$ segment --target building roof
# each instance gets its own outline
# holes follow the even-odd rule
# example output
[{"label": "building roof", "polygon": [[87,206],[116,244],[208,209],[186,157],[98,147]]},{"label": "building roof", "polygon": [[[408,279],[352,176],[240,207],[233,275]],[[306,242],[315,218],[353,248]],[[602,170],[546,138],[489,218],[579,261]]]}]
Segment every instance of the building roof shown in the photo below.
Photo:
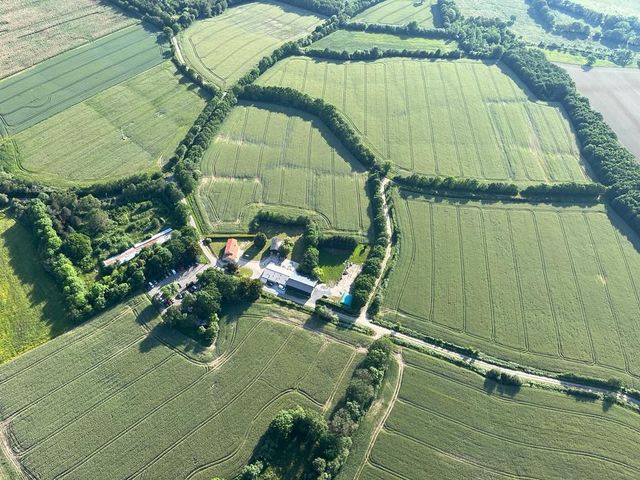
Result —
[{"label": "building roof", "polygon": [[271,241],[271,245],[270,250],[273,251],[279,250],[279,249],[283,244],[284,243],[283,239],[282,239],[278,237],[273,237]]},{"label": "building roof", "polygon": [[292,271],[292,274],[288,281],[287,280],[286,286],[306,293],[311,294],[318,282],[307,277],[302,276]]},{"label": "building roof", "polygon": [[292,271],[278,265],[274,264],[269,264],[264,270],[261,276],[261,280],[265,282],[270,281],[277,284],[281,285],[285,285],[293,273]]},{"label": "building roof", "polygon": [[110,266],[114,264],[123,264],[135,258],[143,249],[156,244],[161,244],[166,242],[171,239],[172,233],[172,229],[168,228],[152,236],[148,239],[138,243],[127,250],[107,259],[103,262],[104,266]]},{"label": "building roof", "polygon": [[226,243],[223,258],[224,261],[228,261],[237,262],[239,258],[239,247],[237,239],[233,238],[229,238]]}]

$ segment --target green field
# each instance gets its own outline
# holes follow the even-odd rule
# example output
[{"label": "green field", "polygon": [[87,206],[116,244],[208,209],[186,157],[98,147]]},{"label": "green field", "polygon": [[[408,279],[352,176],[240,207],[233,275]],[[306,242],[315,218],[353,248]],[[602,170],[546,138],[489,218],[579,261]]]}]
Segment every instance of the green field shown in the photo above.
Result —
[{"label": "green field", "polygon": [[283,109],[265,104],[252,105],[244,104],[235,108],[225,122],[219,133],[205,154],[201,168],[204,175],[195,198],[207,229],[213,231],[244,231],[256,211],[266,205],[272,209],[297,214],[315,213],[323,229],[353,232],[366,236],[369,228],[369,204],[365,186],[366,178],[365,169],[354,160],[319,120],[296,111]]},{"label": "green field", "polygon": [[101,37],[137,21],[133,18],[129,17],[99,0],[75,0],[71,1],[49,0],[3,0],[0,4],[0,78],[32,66],[48,58]]},{"label": "green field", "polygon": [[16,171],[54,184],[86,183],[93,181],[103,181],[149,170],[157,170],[170,156],[205,104],[205,100],[190,86],[182,82],[172,63],[166,62],[106,90],[11,137],[19,152]]},{"label": "green field", "polygon": [[567,478],[601,480],[639,478],[640,467],[635,447],[640,439],[640,417],[635,413],[620,407],[607,408],[601,401],[579,401],[564,394],[524,386],[517,392],[507,391],[474,373],[414,351],[404,350],[403,355],[405,362],[400,390],[390,415],[386,420],[362,469],[352,479],[382,480],[463,479],[563,479]]},{"label": "green field", "polygon": [[187,62],[207,79],[224,88],[231,86],[244,74],[256,65],[261,58],[270,54],[281,45],[288,41],[294,40],[309,33],[321,22],[321,18],[305,10],[274,2],[255,2],[232,8],[215,17],[194,23],[191,27],[177,36],[181,50]]},{"label": "green field", "polygon": [[[588,59],[581,55],[568,52],[558,51],[556,50],[542,49],[545,56],[550,62],[579,65],[587,65]],[[591,67],[619,67],[613,61],[598,59]],[[637,68],[636,65],[629,64],[626,68]]]},{"label": "green field", "polygon": [[437,26],[440,24],[437,2],[432,0],[423,1],[409,0],[386,0],[371,7],[356,16],[354,20],[361,22],[386,24],[393,25],[405,25],[415,20],[421,26],[427,28]]},{"label": "green field", "polygon": [[377,47],[382,50],[387,50],[391,49],[400,50],[414,50],[435,51],[439,49],[443,52],[455,50],[458,46],[456,42],[442,39],[430,39],[381,33],[373,33],[356,31],[338,30],[314,43],[310,48],[317,49],[323,49],[327,48],[331,50],[353,52],[357,50],[367,50]]},{"label": "green field", "polygon": [[607,14],[631,16],[640,17],[640,1],[638,0],[573,0],[578,4],[582,5],[593,10]]},{"label": "green field", "polygon": [[162,47],[157,40],[157,35],[149,32],[139,25],[134,25],[102,38],[94,42],[52,58],[22,73],[0,81],[0,114],[11,133],[17,133],[70,107],[165,61]]},{"label": "green field", "polygon": [[498,203],[483,205],[471,202],[430,201],[406,194],[396,200],[399,228],[401,232],[400,254],[384,297],[384,318],[415,330],[476,348],[503,358],[556,371],[575,371],[604,378],[618,376],[638,386],[640,374],[640,325],[637,320],[640,313],[640,256],[634,244],[637,240],[615,227],[601,205],[590,208]]},{"label": "green field", "polygon": [[330,326],[324,335],[301,329],[303,319],[271,320],[269,306],[254,306],[239,317],[233,316],[224,319],[216,352],[192,345],[189,340],[158,325],[155,310],[144,298],[136,298],[127,305],[99,317],[0,368],[0,417],[11,444],[15,455],[27,471],[43,480],[63,476],[77,478],[118,478],[142,476],[157,479],[233,477],[247,461],[268,424],[279,410],[300,404],[327,413],[341,396],[361,355],[346,340],[356,334],[340,333]]},{"label": "green field", "polygon": [[418,173],[525,182],[586,181],[586,176],[579,157],[579,149],[569,123],[559,108],[529,99],[530,95],[498,66],[474,61],[424,61],[393,58],[370,62],[353,62],[341,63],[294,57],[278,63],[258,80],[260,84],[289,86],[325,100],[339,108],[381,159],[389,159],[402,170]]},{"label": "green field", "polygon": [[58,291],[58,287],[44,270],[39,262],[33,240],[22,226],[4,215],[0,213],[0,289],[0,363],[5,361],[33,347],[46,341],[71,327],[64,310]]}]

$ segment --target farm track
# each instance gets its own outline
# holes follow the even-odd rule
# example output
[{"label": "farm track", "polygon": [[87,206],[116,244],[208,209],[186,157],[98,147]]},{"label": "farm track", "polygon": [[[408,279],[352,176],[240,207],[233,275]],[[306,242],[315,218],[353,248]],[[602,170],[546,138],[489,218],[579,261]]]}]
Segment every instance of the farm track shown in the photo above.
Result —
[{"label": "farm track", "polygon": [[458,253],[460,265],[460,279],[462,306],[462,330],[466,332],[468,330],[467,323],[467,306],[465,273],[464,260],[464,246],[460,216],[460,209],[456,209],[456,224],[458,236]]}]

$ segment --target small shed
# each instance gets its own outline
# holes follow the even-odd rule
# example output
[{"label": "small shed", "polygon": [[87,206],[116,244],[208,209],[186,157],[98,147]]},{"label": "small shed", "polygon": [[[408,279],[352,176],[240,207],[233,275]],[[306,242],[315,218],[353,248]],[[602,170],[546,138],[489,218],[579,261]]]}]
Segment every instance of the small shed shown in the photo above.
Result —
[{"label": "small shed", "polygon": [[292,274],[286,284],[287,290],[296,295],[310,297],[318,282],[307,277],[302,276],[292,271]]},{"label": "small shed", "polygon": [[284,243],[284,240],[278,237],[273,237],[271,241],[270,252],[272,254],[278,254],[281,247]]},{"label": "small shed", "polygon": [[226,243],[222,261],[226,263],[237,263],[239,259],[239,247],[237,239],[233,238],[229,238]]}]

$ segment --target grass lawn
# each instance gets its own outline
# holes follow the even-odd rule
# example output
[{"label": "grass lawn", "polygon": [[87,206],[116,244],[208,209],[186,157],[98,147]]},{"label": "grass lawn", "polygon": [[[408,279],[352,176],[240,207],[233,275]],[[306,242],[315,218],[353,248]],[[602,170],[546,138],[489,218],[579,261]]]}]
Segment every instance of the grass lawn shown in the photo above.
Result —
[{"label": "grass lawn", "polygon": [[[561,393],[528,387],[505,391],[493,382],[469,371],[417,352],[403,350],[404,366],[400,391],[389,416],[384,423],[362,470],[349,479],[390,480],[394,479],[421,480],[427,478],[449,479],[574,478],[598,480],[635,478],[640,475],[640,462],[635,452],[635,446],[640,439],[640,418],[638,414],[619,406],[607,407],[600,401],[581,401]],[[357,448],[351,453],[358,458],[363,447]],[[591,436],[585,432],[598,432]]]},{"label": "grass lawn", "polygon": [[640,387],[640,326],[637,321],[640,310],[640,255],[637,250],[638,239],[613,225],[603,207],[556,207],[545,205],[457,202],[404,195],[396,198],[397,216],[401,233],[400,254],[384,295],[383,317],[417,331],[475,347],[488,353],[521,363],[557,371],[573,371],[603,378],[618,377]]},{"label": "grass lawn", "polygon": [[200,211],[210,231],[234,232],[246,230],[250,221],[259,209],[267,208],[297,215],[306,214],[314,215],[324,230],[354,232],[366,236],[369,228],[368,199],[365,189],[365,171],[316,118],[294,111],[264,104],[254,105],[242,104],[232,111],[204,156],[201,168],[203,175],[195,198]]},{"label": "grass lawn", "polygon": [[76,49],[69,51],[44,62],[22,73],[0,81],[0,114],[12,135],[20,132],[56,114],[165,61],[164,48],[158,41],[158,35],[145,30],[141,25],[133,25]]},{"label": "grass lawn", "polygon": [[20,353],[44,342],[70,328],[72,324],[68,321],[59,293],[59,288],[53,281],[49,274],[44,271],[37,257],[35,245],[29,234],[22,226],[3,214],[0,214],[0,304],[0,363],[4,362]]},{"label": "grass lawn", "polygon": [[352,252],[330,248],[320,248],[319,265],[323,273],[320,278],[323,283],[332,282],[337,282],[342,276],[342,274],[345,269],[345,264],[351,256]]},{"label": "grass lawn", "polygon": [[440,26],[439,12],[436,1],[430,0],[425,1],[407,0],[386,0],[375,5],[357,15],[354,20],[362,22],[387,24],[392,25],[404,25],[416,20],[420,26],[427,28],[436,26]]},{"label": "grass lawn", "polygon": [[206,78],[224,88],[231,86],[244,74],[256,65],[262,57],[269,55],[281,45],[310,33],[321,22],[321,18],[307,11],[289,5],[272,2],[255,2],[231,8],[216,17],[196,22],[189,28],[178,35],[178,40],[186,61]]},{"label": "grass lawn", "polygon": [[18,159],[23,175],[29,175],[46,182],[63,185],[89,183],[93,181],[105,181],[144,171],[158,170],[171,155],[204,106],[205,101],[190,84],[186,84],[177,74],[172,63],[166,62],[122,83],[118,84],[12,137],[18,149]]},{"label": "grass lawn", "polygon": [[640,17],[640,0],[617,0],[613,1],[609,0],[573,0],[578,4],[582,5],[590,9],[607,14],[630,16]]},{"label": "grass lawn", "polygon": [[[548,60],[552,62],[585,66],[587,63],[587,58],[584,56],[576,54],[554,50],[542,49],[543,52]],[[615,63],[608,60],[604,60],[598,59],[593,65],[593,67],[615,67],[622,68],[615,64]],[[627,68],[638,68],[634,65],[630,64]]]},{"label": "grass lawn", "polygon": [[0,420],[8,420],[13,440],[20,445],[20,462],[33,474],[44,480],[65,474],[78,478],[120,478],[130,475],[142,475],[156,479],[234,477],[249,459],[256,444],[277,411],[300,404],[327,414],[343,394],[354,367],[362,356],[350,343],[353,333],[342,333],[330,326],[318,334],[301,328],[306,317],[290,311],[286,321],[274,321],[272,306],[260,305],[223,318],[217,350],[206,349],[174,331],[159,325],[154,309],[144,297],[138,298],[93,320],[0,368]]},{"label": "grass lawn", "polygon": [[135,19],[98,0],[75,0],[71,1],[49,0],[3,0],[0,5],[0,78],[32,66],[50,57],[101,37],[136,22]]},{"label": "grass lawn", "polygon": [[312,44],[310,48],[315,49],[323,49],[327,48],[331,50],[353,52],[357,50],[369,50],[376,46],[382,50],[414,50],[435,51],[439,49],[444,52],[455,50],[459,45],[454,41],[439,39],[430,39],[400,35],[395,35],[383,33],[373,33],[356,31],[338,30]]},{"label": "grass lawn", "polygon": [[498,181],[535,182],[586,181],[587,177],[580,159],[579,149],[569,122],[558,107],[537,101],[507,74],[501,66],[475,61],[426,61],[392,58],[369,62],[333,62],[297,57],[293,57],[278,63],[257,80],[259,84],[293,87],[315,97],[323,98],[340,109],[381,160],[391,160],[401,171],[475,178]]}]

